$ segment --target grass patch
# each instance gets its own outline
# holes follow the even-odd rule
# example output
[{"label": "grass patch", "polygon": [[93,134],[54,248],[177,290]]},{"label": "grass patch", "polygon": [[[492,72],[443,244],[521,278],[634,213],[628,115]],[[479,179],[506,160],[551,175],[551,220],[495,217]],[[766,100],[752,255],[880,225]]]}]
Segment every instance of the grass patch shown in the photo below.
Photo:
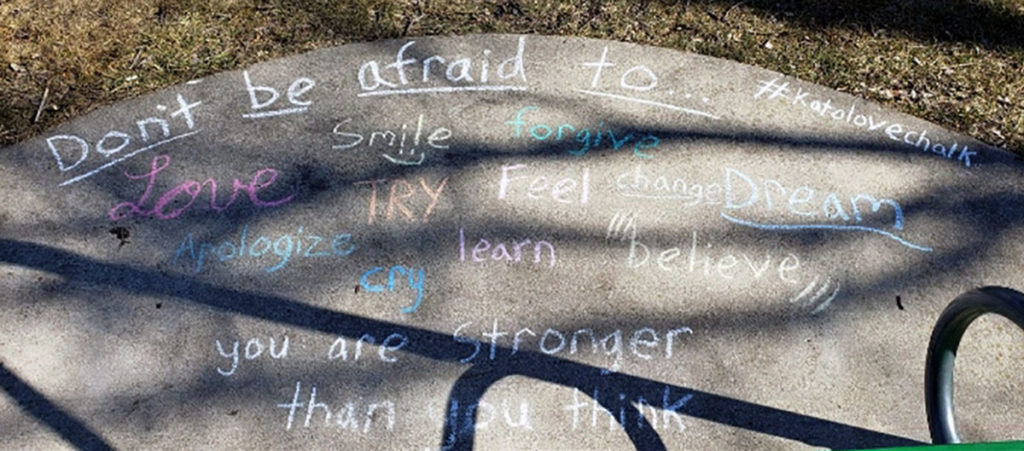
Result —
[{"label": "grass patch", "polygon": [[584,36],[649,44],[706,54],[764,67],[862,97],[1024,155],[1024,4],[1017,0],[870,0],[821,2],[816,0],[746,1],[577,1],[503,0],[492,1],[362,0],[148,0],[128,2],[113,0],[6,0],[0,3],[0,128],[0,145],[9,145],[106,104],[199,77],[321,47],[397,37],[480,32],[525,33]]}]

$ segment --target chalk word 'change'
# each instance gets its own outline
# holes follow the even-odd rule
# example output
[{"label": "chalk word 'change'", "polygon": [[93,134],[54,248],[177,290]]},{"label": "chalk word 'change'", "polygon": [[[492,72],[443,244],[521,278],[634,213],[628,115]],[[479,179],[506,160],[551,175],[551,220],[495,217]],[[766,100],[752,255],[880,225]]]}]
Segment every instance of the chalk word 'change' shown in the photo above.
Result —
[{"label": "chalk word 'change'", "polygon": [[[516,54],[498,64],[496,70],[492,72],[490,59],[491,49],[484,49],[482,58],[475,64],[472,58],[447,59],[438,54],[421,59],[406,56],[406,52],[415,45],[416,41],[409,41],[402,45],[396,53],[394,62],[383,65],[373,60],[362,63],[358,73],[358,78],[362,91],[358,96],[390,95],[457,92],[464,91],[495,91],[526,90],[524,85],[494,84],[505,82],[519,78],[525,85],[526,79],[524,65],[525,37],[519,37]],[[422,86],[431,84],[434,69],[443,71],[445,86]],[[407,66],[421,66],[417,73],[413,70],[413,80],[408,77]]]},{"label": "chalk word 'change'", "polygon": [[616,186],[619,196],[645,199],[678,200],[685,209],[700,205],[718,205],[723,203],[723,187],[717,183],[702,184],[689,182],[684,178],[649,174],[645,173],[641,165],[637,164],[633,171],[627,171],[616,177]]},{"label": "chalk word 'change'", "polygon": [[[144,206],[153,191],[157,175],[169,166],[171,159],[166,155],[158,155],[152,159],[150,172],[138,175],[124,174],[129,180],[146,180],[146,187],[136,202],[123,202],[116,205],[109,211],[108,216],[114,222],[134,216],[148,216],[163,220],[177,218],[194,204],[204,187],[210,186],[209,208],[220,213],[233,205],[241,191],[246,193],[251,203],[258,207],[277,207],[293,200],[294,194],[272,201],[266,201],[259,198],[258,192],[271,187],[277,179],[278,173],[275,169],[267,168],[257,170],[248,183],[244,184],[237,179],[233,181],[231,194],[223,205],[218,205],[217,182],[210,177],[204,181],[188,180],[163,193],[148,211]],[[184,194],[187,199],[184,204],[177,203],[176,199]],[[166,208],[174,208],[167,212]]]},{"label": "chalk word 'change'", "polygon": [[[766,230],[784,231],[799,230],[829,230],[869,232],[884,236],[912,249],[930,253],[931,248],[912,243],[896,235],[891,231],[902,231],[904,227],[904,215],[899,203],[892,199],[880,198],[860,192],[843,200],[836,192],[828,192],[822,198],[817,190],[808,186],[789,188],[773,178],[756,181],[754,177],[733,168],[725,168],[725,197],[724,211],[720,214],[724,219],[739,225]],[[750,213],[755,210],[765,215],[780,216],[789,220],[785,223],[762,223],[736,217],[734,213]],[[816,220],[822,223],[804,223],[808,220]],[[874,226],[864,225],[865,220],[869,224],[878,224]],[[865,218],[865,214],[872,214],[871,218]]]},{"label": "chalk word 'change'", "polygon": [[281,234],[274,239],[260,235],[249,243],[249,225],[244,225],[238,240],[228,239],[218,244],[200,241],[197,251],[196,242],[192,233],[187,234],[177,249],[172,260],[176,265],[179,260],[186,261],[190,259],[195,263],[194,272],[198,274],[203,268],[204,262],[215,260],[222,262],[247,259],[262,260],[267,253],[279,259],[264,270],[268,273],[273,273],[285,267],[293,258],[316,259],[331,257],[346,257],[356,249],[356,245],[352,243],[352,235],[347,233],[336,234],[326,239],[319,235],[307,233],[302,225],[298,227],[295,235]]},{"label": "chalk word 'change'", "polygon": [[[656,354],[661,354],[665,360],[672,358],[674,342],[680,334],[694,334],[689,327],[681,327],[661,332],[652,328],[646,327],[625,333],[619,329],[612,331],[600,338],[598,333],[588,327],[570,332],[547,328],[541,335],[528,328],[522,328],[517,331],[499,329],[498,320],[494,319],[491,330],[483,330],[480,334],[482,340],[474,339],[472,333],[465,332],[474,322],[467,322],[458,326],[453,334],[454,341],[471,346],[471,352],[459,361],[467,363],[477,360],[494,360],[502,358],[511,358],[524,347],[538,349],[541,353],[549,355],[565,354],[572,355],[588,353],[592,355],[603,355],[612,359],[608,369],[617,372],[621,365],[626,346],[624,335],[628,337],[628,348],[630,355],[643,360],[652,360]],[[506,355],[498,355],[498,349],[504,348],[511,339],[511,351]],[[489,351],[480,354],[487,342]]]},{"label": "chalk word 'change'", "polygon": [[[362,144],[367,149],[383,151],[381,156],[392,163],[400,165],[420,165],[424,162],[426,154],[425,149],[419,147],[423,139],[424,129],[424,114],[420,114],[410,143],[406,144],[409,137],[408,124],[403,123],[399,129],[392,128],[368,132],[369,138],[366,133],[344,131],[343,125],[350,123],[352,118],[345,118],[334,127],[333,134],[348,142],[332,145],[332,149],[341,150],[353,148]],[[435,149],[447,149],[451,146],[448,142],[452,136],[451,129],[439,126],[433,128],[425,138],[426,146]]]},{"label": "chalk word 'change'", "polygon": [[[179,108],[168,115],[171,120],[180,116],[185,128],[177,127],[173,134],[170,120],[162,118],[149,117],[136,121],[135,126],[138,132],[137,136],[118,130],[111,130],[91,146],[89,142],[77,135],[59,135],[51,136],[46,139],[47,146],[56,160],[58,168],[61,172],[67,172],[77,167],[86,161],[92,149],[107,159],[105,163],[89,171],[62,182],[61,187],[82,180],[131,157],[169,143],[198,133],[192,110],[199,106],[201,102],[190,103],[179,93],[177,97]],[[125,152],[135,141],[141,141],[142,146]],[[156,110],[163,112],[169,108],[164,105],[157,105]]]},{"label": "chalk word 'change'", "polygon": [[528,130],[528,137],[540,142],[549,141],[561,143],[563,139],[569,141],[575,141],[579,147],[568,151],[573,156],[581,156],[590,150],[605,148],[618,150],[629,144],[633,151],[634,156],[645,159],[653,158],[642,151],[659,147],[660,139],[653,134],[636,131],[622,130],[617,131],[601,122],[593,127],[586,126],[580,127],[567,123],[556,125],[524,121],[523,116],[527,111],[540,110],[535,106],[527,106],[518,110],[511,120],[504,122],[512,128],[512,136],[521,139],[524,135],[524,131]]},{"label": "chalk word 'change'", "polygon": [[779,78],[769,80],[761,80],[757,92],[752,96],[756,99],[772,100],[779,99],[789,102],[791,106],[809,109],[820,116],[843,122],[855,127],[878,133],[884,133],[889,139],[950,159],[956,156],[957,161],[967,167],[971,166],[971,157],[978,155],[964,145],[957,151],[960,144],[955,141],[951,144],[933,143],[927,136],[928,130],[915,131],[902,124],[879,119],[870,114],[857,113],[855,103],[846,108],[832,105],[832,99],[811,97],[810,92],[798,87],[791,89],[788,82],[779,83]]}]

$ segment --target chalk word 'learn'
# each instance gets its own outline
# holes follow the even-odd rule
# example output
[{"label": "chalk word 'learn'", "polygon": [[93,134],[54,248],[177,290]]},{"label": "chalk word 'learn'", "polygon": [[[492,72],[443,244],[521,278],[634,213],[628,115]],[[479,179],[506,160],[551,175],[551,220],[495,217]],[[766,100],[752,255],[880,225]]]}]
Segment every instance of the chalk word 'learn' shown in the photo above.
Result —
[{"label": "chalk word 'learn'", "polygon": [[809,109],[822,117],[828,117],[835,121],[841,121],[855,127],[879,133],[883,132],[891,140],[950,159],[956,156],[957,161],[967,167],[971,167],[971,157],[978,153],[970,151],[967,145],[962,146],[957,156],[958,141],[944,145],[938,142],[933,143],[927,136],[928,130],[914,131],[902,124],[879,119],[870,114],[864,114],[856,111],[856,105],[851,103],[848,109],[843,107],[833,106],[831,99],[816,97],[811,97],[811,92],[797,86],[795,93],[788,82],[779,83],[779,78],[759,81],[759,88],[753,97],[757,99],[772,100],[778,99],[789,102],[791,106]]},{"label": "chalk word 'learn'", "polygon": [[347,233],[336,234],[328,241],[323,236],[307,233],[302,225],[298,227],[295,235],[283,234],[273,240],[265,236],[259,236],[247,244],[249,227],[245,224],[238,240],[229,239],[217,244],[206,242],[199,242],[198,253],[192,232],[187,234],[177,249],[172,262],[176,264],[184,255],[196,262],[194,272],[198,274],[202,269],[205,261],[215,258],[220,261],[251,259],[258,260],[270,251],[280,260],[265,269],[266,273],[273,273],[285,267],[293,258],[316,259],[328,257],[345,257],[352,253],[357,247],[351,243],[351,235]]},{"label": "chalk word 'learn'", "polygon": [[[420,60],[410,57],[406,57],[406,53],[417,41],[409,41],[402,45],[396,54],[394,62],[383,65],[373,60],[362,63],[358,73],[358,78],[362,92],[357,96],[362,97],[368,96],[475,91],[518,91],[525,90],[526,75],[524,68],[524,56],[526,37],[518,37],[517,54],[499,63],[493,75],[490,68],[491,49],[486,49],[474,72],[474,60],[465,57],[449,60],[439,55],[434,55]],[[433,68],[444,69],[444,79],[449,83],[443,86],[422,86],[430,84]],[[421,65],[418,75],[414,72],[414,79],[410,80],[406,68],[415,65]],[[524,84],[493,84],[492,80],[504,82],[518,78]],[[421,87],[415,87],[418,82]]]},{"label": "chalk word 'learn'", "polygon": [[[749,175],[733,168],[725,168],[725,204],[720,216],[735,224],[763,230],[782,231],[815,230],[856,231],[872,233],[884,236],[909,248],[930,253],[932,248],[912,243],[887,230],[873,226],[861,225],[864,220],[862,206],[870,205],[870,213],[874,214],[874,223],[890,223],[892,231],[901,231],[904,227],[904,215],[899,203],[892,199],[875,197],[861,192],[849,197],[845,204],[836,193],[830,192],[822,198],[816,199],[816,190],[808,186],[800,186],[790,189],[773,179],[765,179],[758,183]],[[798,222],[764,223],[736,217],[735,212],[750,212],[757,211],[767,215],[780,215]],[[807,219],[824,221],[819,223],[803,223]],[[879,213],[883,206],[888,207],[885,213]]]},{"label": "chalk word 'learn'", "polygon": [[[579,143],[579,148],[568,150],[569,155],[582,156],[589,150],[607,148],[619,150],[632,141],[633,156],[649,160],[652,156],[642,151],[659,147],[660,141],[654,134],[619,129],[617,137],[615,130],[602,122],[592,127],[583,126],[577,130],[577,126],[567,123],[563,123],[556,126],[533,122],[525,122],[523,116],[527,111],[540,110],[535,106],[526,106],[518,110],[513,118],[504,122],[513,129],[512,136],[516,138],[523,137],[524,128],[528,125],[529,137],[536,141],[543,142],[549,140],[560,143],[565,139]],[[602,144],[602,137],[607,137],[606,141]]]},{"label": "chalk word 'learn'", "polygon": [[[77,167],[87,160],[92,147],[109,161],[91,170],[62,182],[60,186],[71,184],[85,179],[103,170],[139,154],[198,133],[201,129],[196,129],[195,119],[192,112],[201,102],[188,103],[182,95],[178,93],[177,98],[179,108],[168,115],[171,119],[180,117],[186,128],[176,127],[176,133],[172,133],[170,120],[161,118],[149,117],[136,121],[135,125],[139,135],[134,136],[119,130],[109,131],[93,145],[78,135],[59,135],[51,136],[46,139],[47,146],[56,160],[58,168],[62,172],[67,172]],[[136,140],[141,141],[142,146],[126,152],[124,151]],[[164,112],[169,108],[163,104],[155,106],[158,111]]]},{"label": "chalk word 'learn'", "polygon": [[[530,238],[519,241],[512,241],[508,247],[505,243],[498,243],[492,247],[491,242],[481,237],[470,251],[470,261],[479,263],[490,260],[517,263],[522,262],[522,249],[531,243]],[[537,240],[533,247],[533,264],[540,264],[542,260],[543,250],[546,246],[549,252],[549,267],[554,267],[556,263],[556,255],[554,246],[549,241]],[[459,260],[463,262],[467,261],[466,240],[464,228],[459,228]]]},{"label": "chalk word 'learn'", "polygon": [[[425,161],[426,152],[419,147],[424,133],[424,114],[420,114],[411,141],[407,147],[407,139],[409,134],[407,130],[408,124],[403,123],[397,133],[392,129],[386,129],[370,132],[368,140],[365,133],[342,131],[345,124],[351,122],[351,118],[346,118],[336,124],[333,130],[333,134],[349,142],[332,145],[332,149],[341,150],[353,148],[362,144],[368,149],[374,150],[379,149],[383,151],[381,156],[392,163],[400,165],[420,165]],[[452,131],[448,128],[438,126],[432,129],[425,139],[427,146],[434,149],[448,149],[451,145],[447,143],[452,136]]]},{"label": "chalk word 'learn'", "polygon": [[[146,187],[136,202],[121,202],[110,209],[108,216],[113,222],[136,216],[149,216],[164,220],[177,218],[194,204],[204,187],[210,186],[209,208],[217,212],[222,212],[235,203],[240,191],[244,191],[253,205],[259,207],[277,207],[293,200],[294,194],[272,201],[266,201],[259,198],[257,193],[272,186],[277,179],[278,173],[275,169],[267,168],[257,170],[248,183],[244,184],[237,179],[233,181],[231,195],[223,205],[218,205],[217,183],[211,177],[202,182],[187,180],[163,193],[148,211],[144,206],[153,191],[157,175],[169,166],[171,159],[166,155],[158,155],[152,159],[150,172],[138,175],[124,174],[130,180],[146,180]],[[184,204],[177,203],[176,199],[184,194],[187,199]],[[169,207],[174,207],[169,211],[164,211]],[[265,174],[267,180],[261,180]]]}]

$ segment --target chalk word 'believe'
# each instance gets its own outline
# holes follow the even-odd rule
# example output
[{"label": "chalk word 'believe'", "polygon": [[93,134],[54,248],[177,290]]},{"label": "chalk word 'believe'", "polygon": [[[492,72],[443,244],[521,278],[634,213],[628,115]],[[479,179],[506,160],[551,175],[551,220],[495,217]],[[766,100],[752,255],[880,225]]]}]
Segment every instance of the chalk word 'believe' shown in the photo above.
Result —
[{"label": "chalk word 'believe'", "polygon": [[[891,230],[900,231],[904,229],[904,215],[899,203],[892,199],[875,197],[864,193],[859,193],[849,197],[845,205],[837,193],[830,192],[818,201],[816,197],[816,190],[808,186],[800,186],[790,189],[773,179],[765,179],[758,183],[750,176],[736,169],[725,168],[725,211],[720,214],[724,219],[742,226],[775,231],[813,230],[861,231],[882,235],[912,249],[930,253],[931,248],[912,243],[880,227],[861,225],[864,221],[862,203],[869,205],[875,223],[891,224]],[[770,215],[777,215],[781,212],[785,217],[802,220],[825,220],[821,223],[788,222],[784,223],[761,223],[733,216],[732,212],[749,212],[755,210]],[[879,213],[883,206],[888,207],[885,213]],[[773,202],[773,194],[777,196]]]},{"label": "chalk word 'believe'", "polygon": [[[789,82],[778,83],[779,78],[759,81],[759,88],[753,97],[757,99],[771,100],[778,99],[789,101],[791,105],[809,109],[822,117],[827,117],[837,121],[842,121],[855,127],[872,131],[883,132],[889,139],[920,149],[925,152],[931,152],[949,159],[953,158],[960,143],[955,141],[950,145],[944,145],[938,142],[933,143],[926,137],[928,130],[914,131],[899,123],[890,123],[886,120],[876,120],[873,115],[856,114],[855,104],[851,104],[848,109],[831,105],[833,100],[810,97],[810,92],[798,86],[795,93],[790,89]],[[971,167],[971,157],[978,155],[965,145],[960,150],[957,161],[967,167]]]},{"label": "chalk word 'believe'", "polygon": [[[209,208],[220,213],[230,207],[238,197],[240,191],[246,192],[251,203],[258,207],[277,207],[293,200],[294,194],[272,201],[265,201],[259,198],[257,193],[273,185],[278,176],[278,172],[271,168],[258,169],[246,185],[235,178],[233,182],[231,195],[223,205],[217,205],[217,183],[211,177],[202,182],[187,180],[162,194],[148,212],[143,205],[149,200],[158,174],[169,166],[171,159],[166,155],[158,155],[152,159],[150,172],[138,175],[124,174],[129,180],[146,180],[146,186],[137,202],[123,202],[116,205],[109,211],[108,216],[114,222],[134,216],[151,216],[162,220],[175,219],[192,206],[205,186],[210,185],[210,195]],[[179,205],[174,201],[183,194],[189,199],[183,205]],[[165,211],[167,207],[174,207],[173,211]],[[260,180],[266,174],[266,180]]]},{"label": "chalk word 'believe'", "polygon": [[[512,241],[510,246],[500,242],[492,247],[491,242],[481,237],[470,251],[470,261],[479,263],[491,260],[518,263],[522,261],[522,249],[531,243],[531,239],[525,239],[521,241]],[[543,250],[545,246],[549,252],[549,267],[554,267],[556,263],[556,255],[554,246],[549,241],[537,240],[533,246],[533,264],[539,264],[542,260]],[[459,228],[459,261],[467,261],[465,229]]]},{"label": "chalk word 'believe'", "polygon": [[[362,92],[358,96],[390,95],[457,92],[464,91],[493,91],[526,90],[525,85],[493,85],[490,65],[491,49],[484,49],[474,79],[473,70],[474,64],[472,58],[460,58],[449,61],[437,54],[420,60],[411,57],[407,58],[406,53],[417,41],[409,41],[402,45],[397,52],[393,63],[385,64],[382,69],[393,69],[393,73],[382,73],[381,63],[372,60],[361,64],[358,74],[358,78]],[[524,67],[525,37],[519,37],[516,54],[500,63],[494,74],[500,83],[519,77],[523,83],[527,82]],[[443,86],[409,88],[410,83],[428,84],[431,80],[433,67],[444,68],[444,79],[449,83]],[[418,64],[422,65],[418,76],[411,80],[407,77],[406,67]]]},{"label": "chalk word 'believe'", "polygon": [[[518,110],[513,119],[504,122],[513,128],[513,137],[518,138],[523,137],[524,128],[529,125],[529,137],[536,141],[545,141],[549,140],[561,143],[563,139],[574,135],[570,140],[574,140],[579,144],[579,148],[569,150],[568,153],[575,156],[582,156],[589,150],[609,147],[615,150],[619,150],[632,141],[632,147],[634,156],[645,159],[651,159],[651,155],[644,153],[644,150],[656,148],[660,143],[659,138],[652,134],[625,130],[618,130],[618,138],[614,129],[610,127],[606,127],[604,121],[593,127],[580,127],[577,131],[577,126],[565,122],[556,126],[532,122],[528,123],[523,120],[524,112],[541,109],[535,106],[527,106]],[[602,137],[607,137],[606,141],[602,145]]]},{"label": "chalk word 'believe'", "polygon": [[693,274],[702,274],[706,277],[716,276],[728,280],[733,280],[739,277],[760,280],[767,274],[775,274],[780,281],[790,284],[798,283],[789,273],[800,269],[800,260],[795,254],[775,255],[766,251],[762,260],[759,255],[751,255],[745,252],[712,255],[713,242],[699,243],[697,231],[692,231],[689,250],[685,255],[682,249],[676,246],[660,251],[652,246],[639,241],[635,215],[624,215],[616,214],[610,222],[606,239],[624,241],[629,240],[629,251],[625,265],[630,268],[643,268],[649,265],[655,266],[664,271],[683,271]]},{"label": "chalk word 'believe'", "polygon": [[270,251],[280,260],[265,269],[266,273],[273,273],[283,268],[294,258],[316,259],[330,257],[346,257],[357,248],[351,241],[352,237],[349,233],[335,234],[329,243],[322,236],[306,233],[303,226],[298,227],[295,235],[283,234],[273,240],[265,236],[259,236],[251,244],[247,244],[249,225],[244,225],[237,243],[231,239],[223,241],[218,245],[207,242],[199,242],[198,253],[192,233],[187,234],[175,252],[172,262],[176,264],[184,255],[196,262],[194,272],[198,274],[202,270],[204,263],[215,257],[218,261],[223,262],[238,259],[260,259]]},{"label": "chalk word 'believe'", "polygon": [[[537,338],[538,334],[528,328],[522,328],[513,333],[499,329],[498,320],[494,319],[490,331],[485,330],[480,334],[483,340],[472,338],[472,334],[464,335],[464,330],[471,326],[474,322],[467,322],[458,326],[453,334],[454,341],[472,346],[472,352],[459,361],[466,363],[479,359],[484,360],[495,360],[499,358],[511,358],[524,346],[534,347],[544,354],[551,355],[562,353],[570,355],[583,354],[587,352],[580,344],[581,338],[590,344],[590,355],[602,355],[611,357],[610,371],[618,371],[624,353],[623,330],[617,329],[599,339],[597,333],[591,328],[580,329],[570,333],[548,328]],[[681,334],[694,334],[689,327],[681,327],[669,330],[661,334],[653,328],[643,327],[629,334],[629,348],[631,355],[643,360],[650,360],[655,357],[651,352],[663,353],[665,360],[672,358],[674,341]],[[511,335],[511,351],[506,355],[498,355],[497,350],[509,339],[503,338]],[[486,355],[481,355],[482,348],[486,342],[490,342],[489,351]]]},{"label": "chalk word 'believe'", "polygon": [[[136,121],[135,125],[138,131],[137,137],[118,130],[109,131],[92,146],[86,140],[77,135],[59,135],[51,136],[46,139],[47,146],[56,160],[58,168],[61,172],[70,171],[86,161],[92,147],[101,155],[109,160],[105,163],[87,172],[62,182],[61,186],[71,184],[89,177],[105,169],[139,154],[169,143],[198,133],[200,129],[195,129],[195,119],[191,110],[202,104],[200,102],[188,103],[180,93],[176,97],[180,107],[169,115],[172,119],[181,116],[187,131],[182,131],[179,127],[176,133],[172,134],[170,123],[167,119],[149,117]],[[136,139],[144,144],[143,146],[121,154]],[[164,111],[168,109],[165,105],[156,105],[157,111]]]},{"label": "chalk word 'believe'", "polygon": [[[548,197],[559,203],[571,204],[576,203],[585,204],[589,201],[590,185],[588,168],[583,167],[579,181],[571,177],[559,179],[552,185],[545,176],[538,176],[530,178],[530,182],[526,193],[527,197],[533,200],[537,200]],[[524,164],[502,165],[497,199],[502,200],[508,196],[512,182],[517,180],[526,179],[528,176],[509,176],[511,172],[520,170],[529,167]],[[579,187],[579,194],[577,199],[575,192]]]}]

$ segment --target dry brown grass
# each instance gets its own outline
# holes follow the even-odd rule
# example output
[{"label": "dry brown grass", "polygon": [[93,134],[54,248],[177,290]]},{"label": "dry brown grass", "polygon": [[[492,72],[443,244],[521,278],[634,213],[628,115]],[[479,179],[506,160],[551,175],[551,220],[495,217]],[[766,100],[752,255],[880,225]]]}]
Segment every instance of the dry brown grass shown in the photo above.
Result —
[{"label": "dry brown grass", "polygon": [[409,36],[477,32],[529,33],[586,36],[656,45],[707,54],[765,67],[876,101],[1024,155],[1024,3],[1020,0],[872,0],[821,2],[814,0],[751,1],[719,0],[669,2],[500,0],[487,2],[407,0],[349,1],[327,0],[0,0],[0,145],[11,144],[102,105],[201,76],[315,48],[352,42]]}]

